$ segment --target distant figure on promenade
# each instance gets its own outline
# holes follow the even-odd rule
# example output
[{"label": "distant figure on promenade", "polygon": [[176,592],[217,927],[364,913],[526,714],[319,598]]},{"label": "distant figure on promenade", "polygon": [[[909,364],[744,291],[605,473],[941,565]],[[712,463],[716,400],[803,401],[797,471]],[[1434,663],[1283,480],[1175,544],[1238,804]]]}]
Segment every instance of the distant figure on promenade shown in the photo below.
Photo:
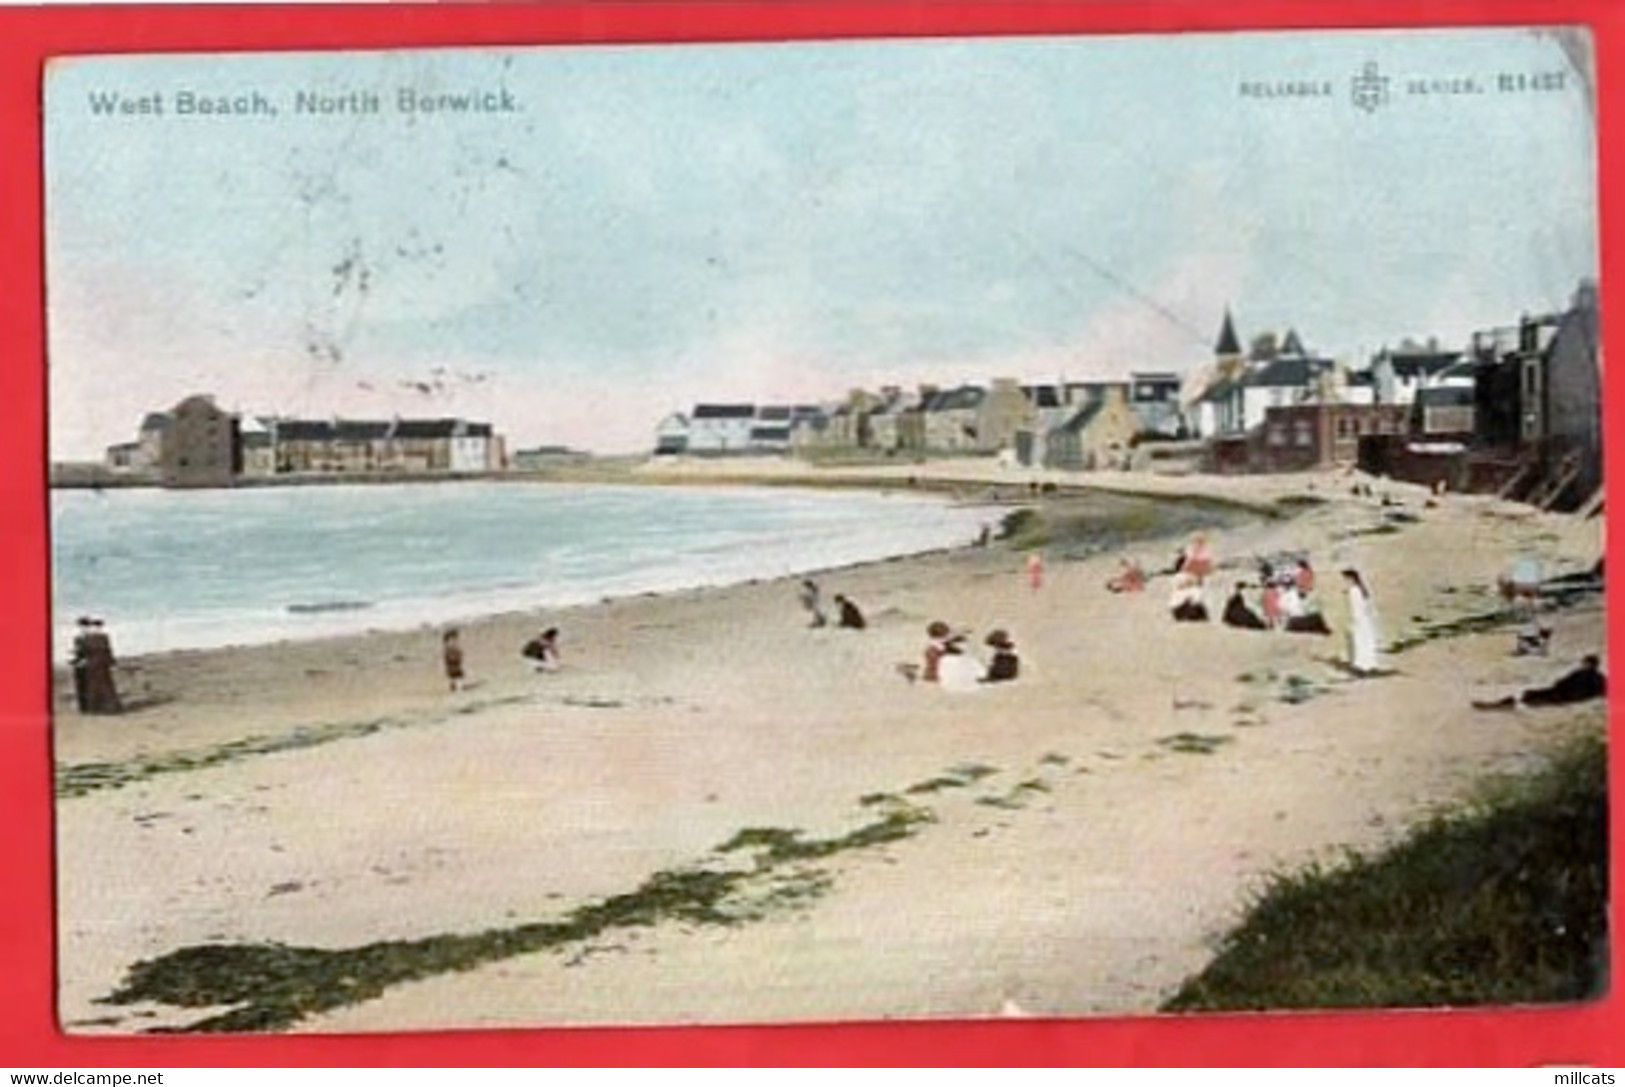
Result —
[{"label": "distant figure on promenade", "polygon": [[443,646],[442,653],[444,668],[450,690],[454,692],[458,691],[464,682],[464,652],[461,646],[458,629],[447,629],[443,635]]},{"label": "distant figure on promenade", "polygon": [[1146,575],[1138,563],[1124,556],[1120,561],[1119,571],[1107,582],[1107,590],[1116,593],[1144,592],[1146,585]]},{"label": "distant figure on promenade", "polygon": [[1044,577],[1044,561],[1040,552],[1035,551],[1030,553],[1026,561],[1026,574],[1031,589],[1036,592],[1042,588]]},{"label": "distant figure on promenade", "polygon": [[1178,572],[1194,578],[1199,584],[1205,581],[1214,571],[1214,559],[1205,534],[1199,532],[1192,535],[1189,543],[1182,554],[1182,560],[1178,565]]},{"label": "distant figure on promenade", "polygon": [[1350,619],[1349,636],[1350,667],[1356,675],[1371,675],[1379,669],[1378,644],[1379,639],[1377,614],[1372,596],[1360,573],[1356,569],[1348,568],[1341,571],[1347,587]]},{"label": "distant figure on promenade", "polygon": [[82,714],[88,712],[87,682],[88,654],[88,638],[92,621],[89,617],[82,616],[77,621],[77,632],[73,642],[71,664],[76,707],[78,712]]},{"label": "distant figure on promenade", "polygon": [[1209,618],[1201,585],[1195,577],[1187,573],[1181,573],[1176,578],[1169,602],[1170,611],[1174,620],[1184,622],[1206,622]]},{"label": "distant figure on promenade", "polygon": [[551,672],[559,670],[561,663],[558,641],[560,632],[557,627],[550,627],[525,644],[521,651],[523,657],[533,662],[536,672]]},{"label": "distant figure on promenade", "polygon": [[1019,672],[1019,660],[1014,643],[1006,631],[999,629],[991,632],[986,639],[986,644],[994,651],[982,682],[989,683],[1009,682],[1017,679]]},{"label": "distant figure on promenade", "polygon": [[1233,592],[1227,601],[1222,616],[1222,622],[1226,625],[1242,629],[1267,630],[1269,626],[1262,617],[1249,606],[1244,597],[1244,584],[1239,582],[1234,585]]},{"label": "distant figure on promenade", "polygon": [[977,546],[983,548],[990,546],[992,535],[992,526],[987,523],[983,523],[980,529],[977,541]]},{"label": "distant figure on promenade", "polygon": [[861,630],[866,628],[867,623],[861,611],[853,601],[841,594],[836,594],[833,599],[839,611],[838,628]]},{"label": "distant figure on promenade", "polygon": [[1595,655],[1587,655],[1580,666],[1547,687],[1526,689],[1518,696],[1510,696],[1494,701],[1475,701],[1471,704],[1478,709],[1510,709],[1521,703],[1526,706],[1566,705],[1606,697],[1606,678],[1600,670],[1600,659]]},{"label": "distant figure on promenade", "polygon": [[802,606],[811,616],[810,627],[815,628],[821,628],[827,625],[827,619],[822,608],[821,591],[817,583],[811,579],[805,579],[800,583],[799,598]]},{"label": "distant figure on promenade", "polygon": [[117,688],[114,673],[116,662],[110,638],[99,619],[90,619],[82,643],[84,679],[84,712],[88,714],[109,715],[123,713],[123,707]]}]

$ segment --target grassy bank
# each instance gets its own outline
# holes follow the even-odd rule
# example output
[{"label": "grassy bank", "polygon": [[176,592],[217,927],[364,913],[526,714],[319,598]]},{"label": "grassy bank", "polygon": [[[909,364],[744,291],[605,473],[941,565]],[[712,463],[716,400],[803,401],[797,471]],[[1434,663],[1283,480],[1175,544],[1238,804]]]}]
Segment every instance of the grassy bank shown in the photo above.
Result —
[{"label": "grassy bank", "polygon": [[1435,819],[1380,856],[1352,856],[1342,864],[1275,878],[1240,926],[1225,939],[1214,961],[1164,1005],[1169,1011],[1496,1004],[1569,1001],[1599,997],[1606,991],[1608,858],[1605,742],[1595,735],[1564,748],[1542,770],[1527,777],[1495,782],[1460,813]]}]

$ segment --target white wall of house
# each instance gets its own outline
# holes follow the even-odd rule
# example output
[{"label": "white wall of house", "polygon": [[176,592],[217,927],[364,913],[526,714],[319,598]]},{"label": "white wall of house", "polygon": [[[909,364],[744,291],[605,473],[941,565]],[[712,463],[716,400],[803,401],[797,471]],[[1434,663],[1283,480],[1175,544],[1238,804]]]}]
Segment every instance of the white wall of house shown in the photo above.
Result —
[{"label": "white wall of house", "polygon": [[451,438],[449,461],[450,470],[460,472],[480,472],[488,469],[488,438],[464,435]]},{"label": "white wall of house", "polygon": [[689,452],[738,452],[747,450],[750,444],[750,433],[755,421],[752,417],[738,418],[696,418],[690,420],[688,446]]}]

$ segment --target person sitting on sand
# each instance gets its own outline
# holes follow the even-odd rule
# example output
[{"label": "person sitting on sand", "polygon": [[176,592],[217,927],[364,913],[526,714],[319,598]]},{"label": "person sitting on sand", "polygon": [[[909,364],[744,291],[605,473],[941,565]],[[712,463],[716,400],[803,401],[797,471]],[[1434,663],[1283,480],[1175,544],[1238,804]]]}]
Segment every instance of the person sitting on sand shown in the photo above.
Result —
[{"label": "person sitting on sand", "polygon": [[1294,581],[1297,589],[1301,596],[1305,598],[1309,597],[1314,591],[1315,579],[1314,573],[1307,559],[1302,559],[1298,561],[1294,576]]},{"label": "person sitting on sand", "polygon": [[866,621],[861,611],[852,600],[841,594],[836,594],[833,599],[839,610],[838,628],[861,630],[866,628]]},{"label": "person sitting on sand", "polygon": [[1106,584],[1108,591],[1115,593],[1142,592],[1146,587],[1146,576],[1139,564],[1130,558],[1125,557],[1120,560],[1120,569]]},{"label": "person sitting on sand", "polygon": [[1226,625],[1242,629],[1263,630],[1270,629],[1263,618],[1248,605],[1244,596],[1245,583],[1237,582],[1222,614],[1222,622]]},{"label": "person sitting on sand", "polygon": [[959,652],[962,636],[955,635],[947,623],[939,620],[930,623],[927,628],[928,641],[923,655],[924,665],[919,677],[923,682],[938,682],[940,678],[940,665],[943,658],[949,654]]},{"label": "person sitting on sand", "polygon": [[944,652],[938,663],[938,685],[944,690],[958,693],[978,689],[985,674],[984,668],[979,660],[965,649],[963,636],[951,636],[944,644]]},{"label": "person sitting on sand", "polygon": [[1200,583],[1193,575],[1182,573],[1176,579],[1173,591],[1170,598],[1170,610],[1173,618],[1177,621],[1207,621],[1209,617]]},{"label": "person sitting on sand", "polygon": [[532,661],[537,672],[550,672],[557,671],[561,663],[558,642],[560,631],[555,627],[550,627],[524,645],[521,651],[523,657]]},{"label": "person sitting on sand", "polygon": [[1509,696],[1493,701],[1473,701],[1472,705],[1478,709],[1510,709],[1520,704],[1527,706],[1565,705],[1606,697],[1606,678],[1600,670],[1600,658],[1595,655],[1587,655],[1580,666],[1547,687],[1526,689],[1518,696]]},{"label": "person sitting on sand", "polygon": [[1182,556],[1179,572],[1195,578],[1198,583],[1204,581],[1214,570],[1214,559],[1205,534],[1198,532],[1193,535]]},{"label": "person sitting on sand", "polygon": [[1261,601],[1263,617],[1267,627],[1271,629],[1278,629],[1284,626],[1285,620],[1280,597],[1281,593],[1280,586],[1273,580],[1267,580],[1264,584]]},{"label": "person sitting on sand", "polygon": [[450,690],[456,693],[464,682],[464,654],[460,642],[459,631],[455,628],[446,630],[443,636],[443,663]]},{"label": "person sitting on sand", "polygon": [[993,683],[1013,681],[1017,678],[1019,671],[1019,661],[1013,641],[1005,630],[997,629],[988,635],[984,642],[994,651],[986,672],[982,679],[983,683]]},{"label": "person sitting on sand", "polygon": [[821,628],[827,625],[827,620],[822,608],[820,588],[813,579],[804,579],[801,584],[799,598],[803,607],[811,616],[810,627],[815,628]]}]

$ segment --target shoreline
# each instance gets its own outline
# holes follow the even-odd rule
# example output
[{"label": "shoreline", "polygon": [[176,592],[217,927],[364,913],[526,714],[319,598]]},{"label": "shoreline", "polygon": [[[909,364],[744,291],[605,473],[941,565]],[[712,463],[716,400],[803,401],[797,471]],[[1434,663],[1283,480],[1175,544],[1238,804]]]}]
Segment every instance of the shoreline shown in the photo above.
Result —
[{"label": "shoreline", "polygon": [[[1600,704],[1577,715],[1473,713],[1472,696],[1545,680],[1605,637],[1600,602],[1557,613],[1554,658],[1510,658],[1506,631],[1472,632],[1410,644],[1383,679],[1356,682],[1340,670],[1343,621],[1331,586],[1324,602],[1338,637],[1259,634],[1168,621],[1161,578],[1144,595],[1112,596],[1102,586],[1123,551],[1158,569],[1166,538],[1149,535],[1118,549],[1053,555],[1041,592],[1028,587],[1018,550],[963,548],[856,565],[825,577],[825,593],[848,592],[871,619],[868,631],[811,630],[786,578],[624,599],[546,614],[564,628],[563,671],[537,676],[516,655],[537,620],[522,612],[463,628],[474,691],[446,691],[431,630],[180,654],[147,660],[161,702],[122,718],[56,717],[56,764],[135,776],[58,800],[62,1023],[76,1033],[196,1025],[212,1013],[160,1003],[96,1004],[130,980],[129,968],[191,948],[284,945],[336,966],[398,946],[407,960],[367,998],[302,1010],[284,1028],[313,1032],[593,1024],[707,1023],[1148,1012],[1199,969],[1266,873],[1382,844],[1463,794],[1482,774],[1517,767],[1567,733],[1607,726]],[[1417,519],[1389,534],[1361,535],[1385,510],[1317,485],[1325,500],[1281,516],[1241,518],[1212,533],[1225,572],[1284,545],[1308,547],[1327,576],[1345,558],[1367,572],[1387,620],[1385,642],[1401,642],[1418,615],[1440,623],[1482,610],[1507,555],[1536,548],[1557,571],[1590,566],[1600,525],[1453,496],[1433,510],[1402,494]],[[904,681],[895,666],[919,659],[926,622],[939,618],[976,630],[1010,629],[1023,655],[1019,682],[960,696]],[[647,925],[598,927],[688,873],[752,871],[764,856],[769,881],[727,880],[718,925],[653,914]],[[420,962],[459,947],[467,973],[424,972]],[[493,959],[478,934],[512,932],[520,944]]]},{"label": "shoreline", "polygon": [[[923,501],[942,501],[951,509],[988,511],[990,527],[1002,534],[1004,520],[1018,510],[1103,501],[1135,503],[1152,513],[1156,528],[1131,534],[1130,539],[1173,538],[1185,530],[1177,511],[1190,509],[1198,520],[1210,512],[1215,525],[1244,517],[1290,518],[1294,509],[1275,503],[1198,494],[1145,492],[1127,487],[1058,487],[1033,493],[1004,484],[1011,494],[967,493],[967,488],[986,486],[978,480],[933,480],[918,488],[897,486],[894,481],[867,477],[829,480],[830,486],[812,486],[797,478],[763,484],[742,476],[725,482],[710,478],[653,480],[627,485],[738,488],[793,489],[822,494],[850,490]],[[338,602],[342,605],[301,612],[290,610],[281,618],[287,622],[300,615],[349,615],[358,620],[347,629],[277,636],[266,640],[238,641],[121,653],[121,664],[137,664],[150,658],[306,642],[324,642],[378,633],[405,633],[578,608],[634,598],[771,581],[793,581],[808,577],[819,579],[873,564],[978,547],[975,541],[942,545],[831,565],[651,589],[623,591],[552,604],[491,610],[450,610],[436,619],[404,618],[371,626],[362,620],[379,606],[377,602]],[[53,659],[53,673],[60,684],[66,675],[66,665]],[[600,484],[576,481],[553,481],[559,486],[594,487]],[[1111,514],[1105,531],[1110,535]],[[1120,545],[1115,539],[1105,547]],[[1119,511],[1128,520],[1130,511]]]}]

